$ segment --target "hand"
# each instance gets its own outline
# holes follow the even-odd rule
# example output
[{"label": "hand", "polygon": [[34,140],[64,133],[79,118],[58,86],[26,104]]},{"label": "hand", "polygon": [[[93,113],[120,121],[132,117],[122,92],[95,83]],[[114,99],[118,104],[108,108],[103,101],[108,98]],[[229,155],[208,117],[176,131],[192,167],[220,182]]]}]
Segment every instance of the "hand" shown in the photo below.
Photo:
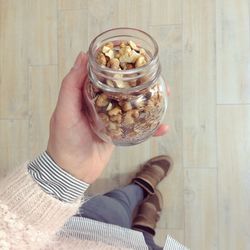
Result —
[{"label": "hand", "polygon": [[[163,124],[161,124],[157,130],[154,135],[154,136],[158,137],[156,136],[162,136],[166,134],[169,130],[170,129],[169,125]],[[167,94],[169,97],[171,93],[168,83],[166,83],[167,93]]]},{"label": "hand", "polygon": [[[73,67],[64,79],[62,83],[56,107],[50,122],[50,134],[47,148],[47,152],[58,165],[73,176],[87,183],[91,184],[99,177],[106,166],[111,156],[114,146],[104,142],[97,138],[93,133],[89,125],[86,114],[84,113],[83,104],[83,87],[87,79],[87,55],[81,52],[78,56]],[[167,127],[161,126],[155,135],[162,135],[166,133]]]}]

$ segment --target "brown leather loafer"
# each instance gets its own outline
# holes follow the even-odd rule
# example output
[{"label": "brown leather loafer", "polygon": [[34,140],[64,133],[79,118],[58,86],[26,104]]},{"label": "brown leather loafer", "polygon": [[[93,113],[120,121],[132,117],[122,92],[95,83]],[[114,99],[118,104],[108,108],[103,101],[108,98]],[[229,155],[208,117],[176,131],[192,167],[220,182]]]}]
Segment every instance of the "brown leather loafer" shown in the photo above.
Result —
[{"label": "brown leather loafer", "polygon": [[155,230],[158,219],[159,220],[160,216],[160,212],[162,209],[163,203],[163,199],[161,194],[160,191],[156,190],[154,195],[148,196],[148,198],[142,203],[134,220],[132,225],[132,229],[147,232],[153,235],[155,235]]},{"label": "brown leather loafer", "polygon": [[159,182],[165,177],[166,177],[173,165],[173,162],[170,156],[162,155],[153,158],[148,161],[144,164],[142,168],[136,175],[132,182],[138,185],[144,189],[147,193],[151,195],[155,193],[155,189]]}]

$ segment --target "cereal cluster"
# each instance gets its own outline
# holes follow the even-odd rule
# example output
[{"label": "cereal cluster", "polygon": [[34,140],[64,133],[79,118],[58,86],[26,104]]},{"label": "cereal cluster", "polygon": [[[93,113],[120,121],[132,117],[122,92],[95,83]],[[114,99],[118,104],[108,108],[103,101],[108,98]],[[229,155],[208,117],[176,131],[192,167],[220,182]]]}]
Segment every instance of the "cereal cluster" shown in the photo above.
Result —
[{"label": "cereal cluster", "polygon": [[[121,140],[131,138],[140,138],[146,133],[150,132],[156,128],[159,123],[164,110],[163,93],[158,81],[147,89],[143,89],[140,93],[132,94],[123,94],[113,95],[98,88],[90,84],[89,92],[94,106],[103,125],[103,132],[114,140]],[[102,46],[98,51],[96,55],[96,62],[103,67],[107,67],[117,71],[117,74],[114,74],[114,80],[106,79],[104,83],[111,87],[123,89],[126,88],[132,88],[145,83],[146,79],[138,77],[131,81],[124,81],[123,78],[122,71],[141,67],[145,65],[150,61],[150,57],[143,48],[139,48],[133,41],[123,41],[118,44],[114,45],[114,43],[110,42]]]}]

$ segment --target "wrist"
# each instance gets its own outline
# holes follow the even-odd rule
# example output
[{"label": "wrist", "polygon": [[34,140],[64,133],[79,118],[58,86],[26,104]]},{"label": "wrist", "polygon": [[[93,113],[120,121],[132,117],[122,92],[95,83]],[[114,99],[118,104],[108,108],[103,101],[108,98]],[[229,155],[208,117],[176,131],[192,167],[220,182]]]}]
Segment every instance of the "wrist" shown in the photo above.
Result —
[{"label": "wrist", "polygon": [[70,154],[70,155],[66,153],[62,152],[62,150],[55,150],[55,147],[52,148],[52,147],[48,145],[46,152],[55,163],[56,165],[69,174],[75,178],[85,183],[92,184],[98,177],[96,172],[97,171],[93,172],[94,168],[89,167],[94,163],[90,163],[87,157],[81,158],[83,157],[77,157],[76,155]]}]

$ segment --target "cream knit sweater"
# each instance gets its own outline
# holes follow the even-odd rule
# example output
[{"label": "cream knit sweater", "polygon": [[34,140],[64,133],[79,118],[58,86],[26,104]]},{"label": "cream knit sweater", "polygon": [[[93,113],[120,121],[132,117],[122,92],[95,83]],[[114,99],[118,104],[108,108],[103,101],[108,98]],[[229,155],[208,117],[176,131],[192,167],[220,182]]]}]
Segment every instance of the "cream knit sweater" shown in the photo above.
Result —
[{"label": "cream knit sweater", "polygon": [[62,239],[54,235],[65,223],[69,218],[75,214],[80,204],[80,200],[73,203],[64,203],[52,197],[44,192],[31,177],[27,171],[27,164],[25,164],[14,171],[0,183],[0,213],[1,217],[0,222],[0,249],[3,250],[26,250],[30,249],[34,250],[41,249],[75,249],[111,249],[123,249],[125,248],[113,247],[100,242],[81,240],[77,240],[73,238]]}]

